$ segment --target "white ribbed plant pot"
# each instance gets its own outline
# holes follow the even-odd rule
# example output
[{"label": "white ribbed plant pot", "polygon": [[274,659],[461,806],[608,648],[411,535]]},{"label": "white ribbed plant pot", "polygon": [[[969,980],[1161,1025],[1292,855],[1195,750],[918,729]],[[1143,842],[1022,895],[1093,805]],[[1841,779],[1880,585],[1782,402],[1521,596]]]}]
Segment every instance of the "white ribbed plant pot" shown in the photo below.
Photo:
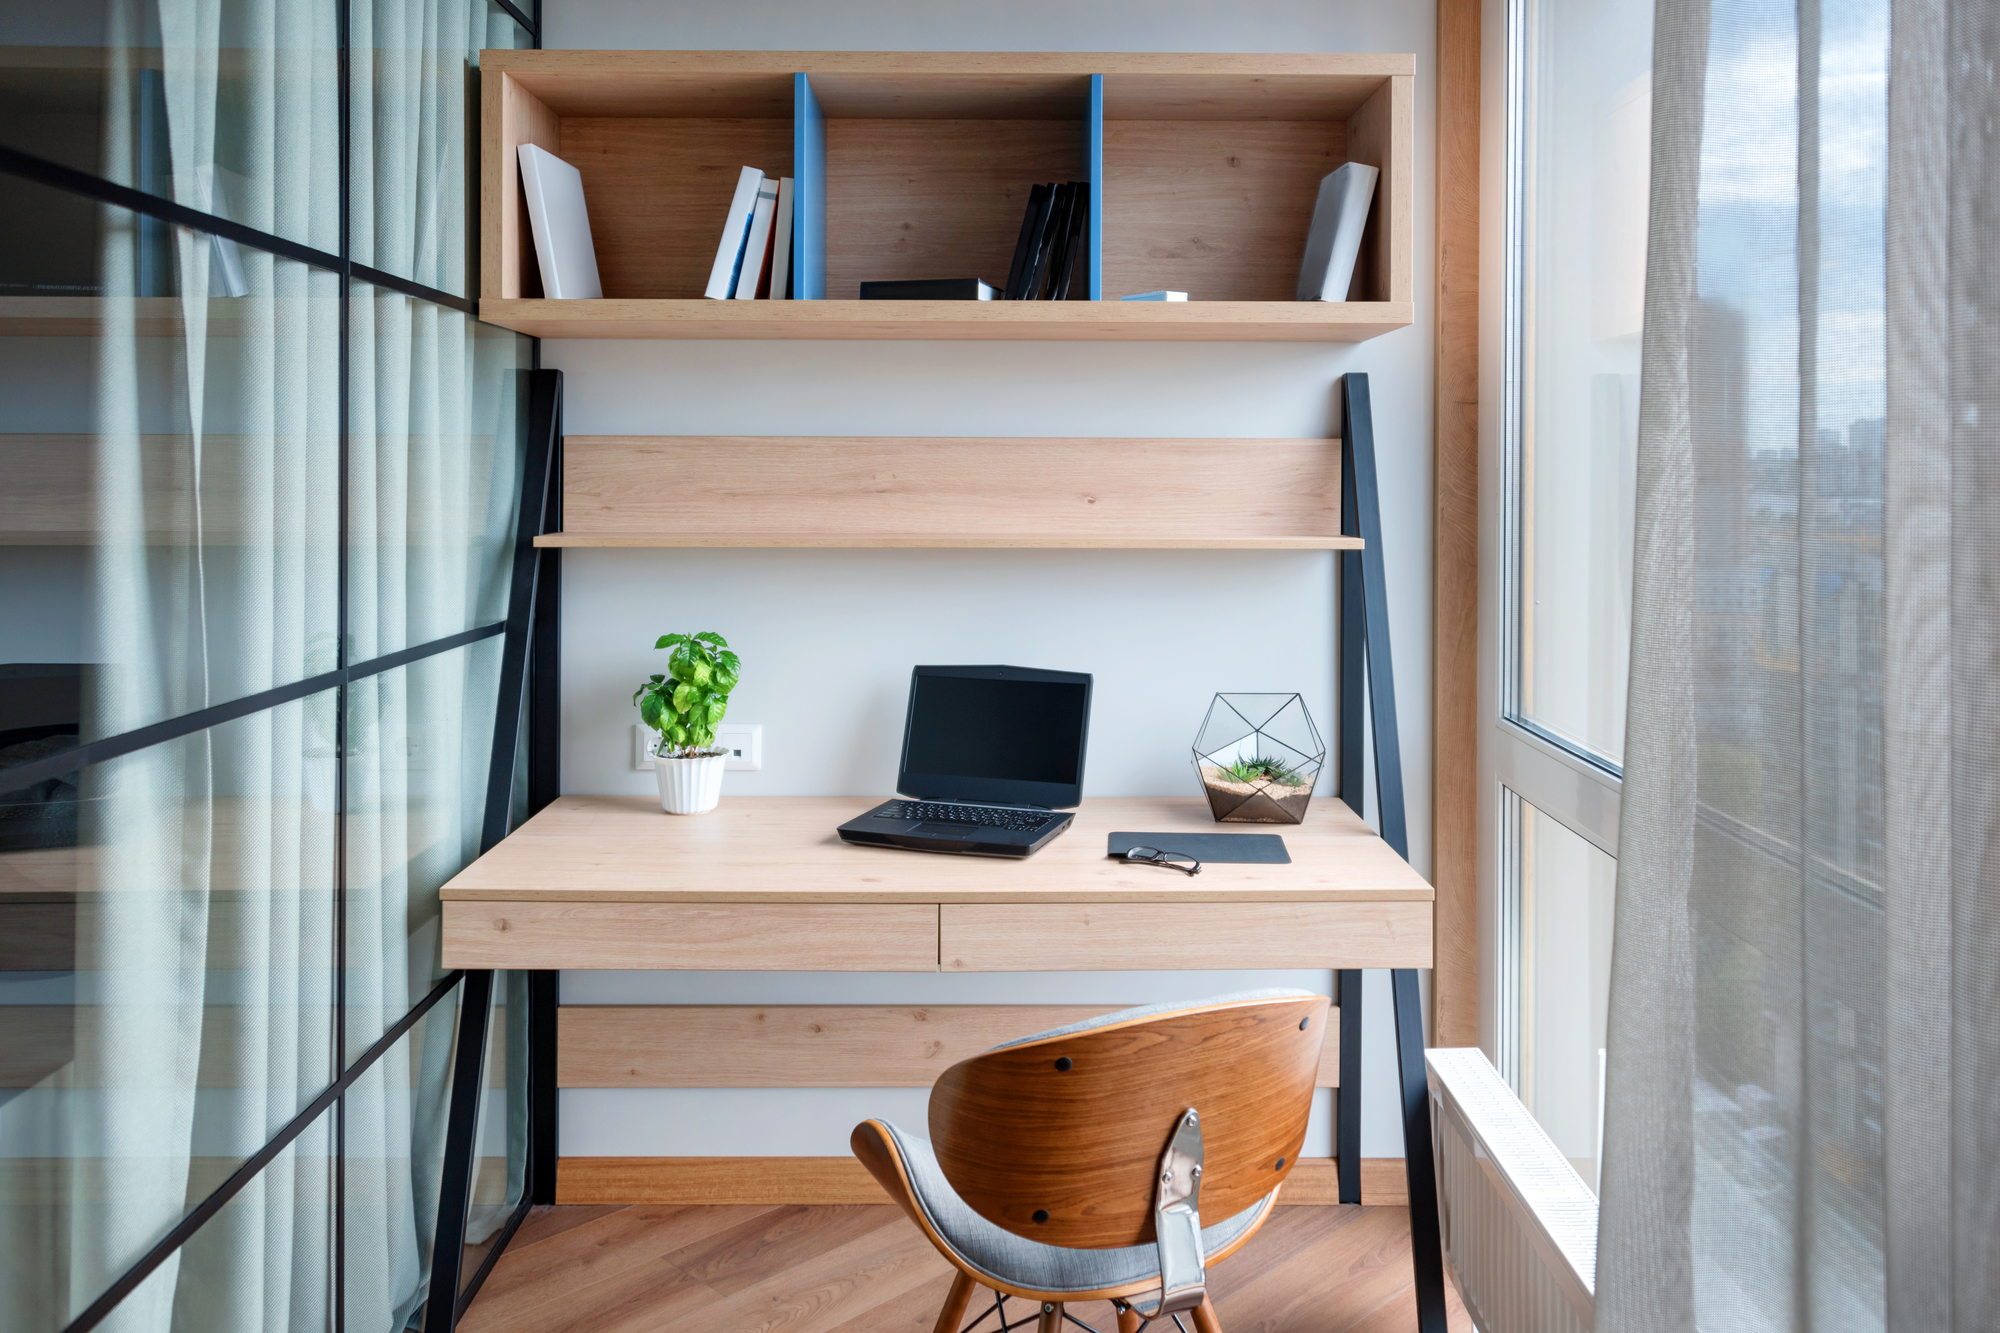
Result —
[{"label": "white ribbed plant pot", "polygon": [[676,758],[655,756],[654,760],[662,808],[667,813],[680,815],[708,813],[719,804],[722,781],[728,755],[724,753],[710,756]]}]

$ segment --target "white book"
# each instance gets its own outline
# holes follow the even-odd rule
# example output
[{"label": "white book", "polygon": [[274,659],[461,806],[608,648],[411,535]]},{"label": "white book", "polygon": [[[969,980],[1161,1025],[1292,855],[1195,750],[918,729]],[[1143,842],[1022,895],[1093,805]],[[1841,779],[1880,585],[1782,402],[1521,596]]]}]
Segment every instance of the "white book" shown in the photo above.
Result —
[{"label": "white book", "polygon": [[725,222],[711,274],[704,295],[710,299],[730,299],[734,293],[759,190],[765,174],[757,168],[743,167]]},{"label": "white book", "polygon": [[575,167],[534,144],[521,144],[518,150],[522,184],[545,296],[552,299],[598,299],[603,295],[592,242],[580,174]]},{"label": "white book", "polygon": [[1188,300],[1188,293],[1183,291],[1159,290],[1143,293],[1123,296],[1118,299],[1122,301],[1145,301],[1184,302]]},{"label": "white book", "polygon": [[734,299],[755,299],[766,276],[772,240],[772,225],[777,204],[778,182],[766,177],[759,185],[743,256],[734,291]]},{"label": "white book", "polygon": [[769,298],[775,300],[790,299],[788,288],[790,280],[795,202],[795,183],[793,178],[780,178],[776,209],[773,225],[772,259]]},{"label": "white book", "polygon": [[1379,168],[1351,161],[1321,180],[1297,285],[1297,301],[1346,301],[1370,206],[1379,175]]}]

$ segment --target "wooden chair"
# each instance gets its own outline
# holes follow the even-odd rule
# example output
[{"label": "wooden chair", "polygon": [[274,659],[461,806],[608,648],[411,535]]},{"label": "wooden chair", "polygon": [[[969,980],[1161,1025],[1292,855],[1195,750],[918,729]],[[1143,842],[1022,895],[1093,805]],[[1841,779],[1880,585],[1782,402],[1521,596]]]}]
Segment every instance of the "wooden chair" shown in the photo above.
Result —
[{"label": "wooden chair", "polygon": [[1266,990],[1132,1009],[1024,1038],[959,1063],[939,1077],[929,1100],[929,1141],[881,1120],[867,1120],[852,1132],[852,1151],[958,1272],[935,1329],[956,1333],[978,1287],[1040,1303],[1039,1333],[1057,1333],[1067,1303],[1109,1298],[1117,1308],[1120,1333],[1191,1311],[1197,1333],[1221,1333],[1205,1288],[1205,1269],[1243,1246],[1267,1218],[1303,1144],[1329,1008],[1328,998],[1302,991]]}]

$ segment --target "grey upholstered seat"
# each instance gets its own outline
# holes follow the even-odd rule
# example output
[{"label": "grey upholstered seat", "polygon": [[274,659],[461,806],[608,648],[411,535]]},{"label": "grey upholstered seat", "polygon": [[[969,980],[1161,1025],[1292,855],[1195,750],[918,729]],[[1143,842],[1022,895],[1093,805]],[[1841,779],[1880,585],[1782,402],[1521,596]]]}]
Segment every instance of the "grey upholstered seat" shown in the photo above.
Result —
[{"label": "grey upholstered seat", "polygon": [[[986,1276],[996,1288],[1021,1287],[1051,1293],[1099,1291],[1159,1277],[1158,1248],[1151,1244],[1109,1249],[1076,1249],[1049,1245],[1020,1237],[984,1219],[960,1199],[940,1168],[929,1140],[884,1121],[908,1174],[912,1192],[933,1229],[948,1242],[967,1266]],[[1259,989],[1188,1001],[1163,1002],[1124,1010],[1027,1036],[992,1048],[997,1050],[1188,1009],[1246,1000],[1312,998],[1312,992],[1293,989]],[[1269,1195],[1235,1215],[1203,1227],[1203,1252],[1214,1256],[1244,1235],[1272,1203]]]},{"label": "grey upholstered seat", "polygon": [[[882,1122],[893,1137],[917,1201],[931,1226],[946,1240],[967,1266],[978,1271],[996,1288],[1022,1287],[1050,1293],[1099,1291],[1159,1276],[1157,1247],[1151,1244],[1111,1249],[1074,1249],[1049,1245],[1019,1237],[982,1218],[959,1198],[939,1167],[929,1140],[906,1132],[887,1122]],[[1203,1250],[1212,1255],[1236,1240],[1254,1223],[1270,1201],[1268,1197],[1235,1216],[1203,1228]]]}]

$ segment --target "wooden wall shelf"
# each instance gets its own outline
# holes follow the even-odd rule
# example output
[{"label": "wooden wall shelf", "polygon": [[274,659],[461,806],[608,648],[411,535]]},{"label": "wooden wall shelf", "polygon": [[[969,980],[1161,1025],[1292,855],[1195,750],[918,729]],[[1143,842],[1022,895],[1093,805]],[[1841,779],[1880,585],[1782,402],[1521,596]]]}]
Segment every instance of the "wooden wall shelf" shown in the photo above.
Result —
[{"label": "wooden wall shelf", "polygon": [[[1360,341],[1413,323],[1414,55],[499,51],[483,52],[482,319],[541,337]],[[1004,282],[1030,184],[1064,178],[1092,183],[1092,223],[1077,286],[1068,302],[858,302],[860,280],[973,275]],[[740,166],[798,179],[797,301],[711,301],[700,298]],[[582,172],[605,300],[542,300],[515,158],[524,141],[555,151]],[[1383,170],[1349,303],[1290,300],[1319,179],[1350,159]],[[1118,303],[1117,295],[1165,288],[1190,292],[1189,303]]]},{"label": "wooden wall shelf", "polygon": [[865,437],[570,436],[563,443],[564,532],[536,538],[541,547],[611,547],[1226,549],[1355,550],[1363,543],[1340,533],[1340,441],[1324,439],[1129,439]]}]

